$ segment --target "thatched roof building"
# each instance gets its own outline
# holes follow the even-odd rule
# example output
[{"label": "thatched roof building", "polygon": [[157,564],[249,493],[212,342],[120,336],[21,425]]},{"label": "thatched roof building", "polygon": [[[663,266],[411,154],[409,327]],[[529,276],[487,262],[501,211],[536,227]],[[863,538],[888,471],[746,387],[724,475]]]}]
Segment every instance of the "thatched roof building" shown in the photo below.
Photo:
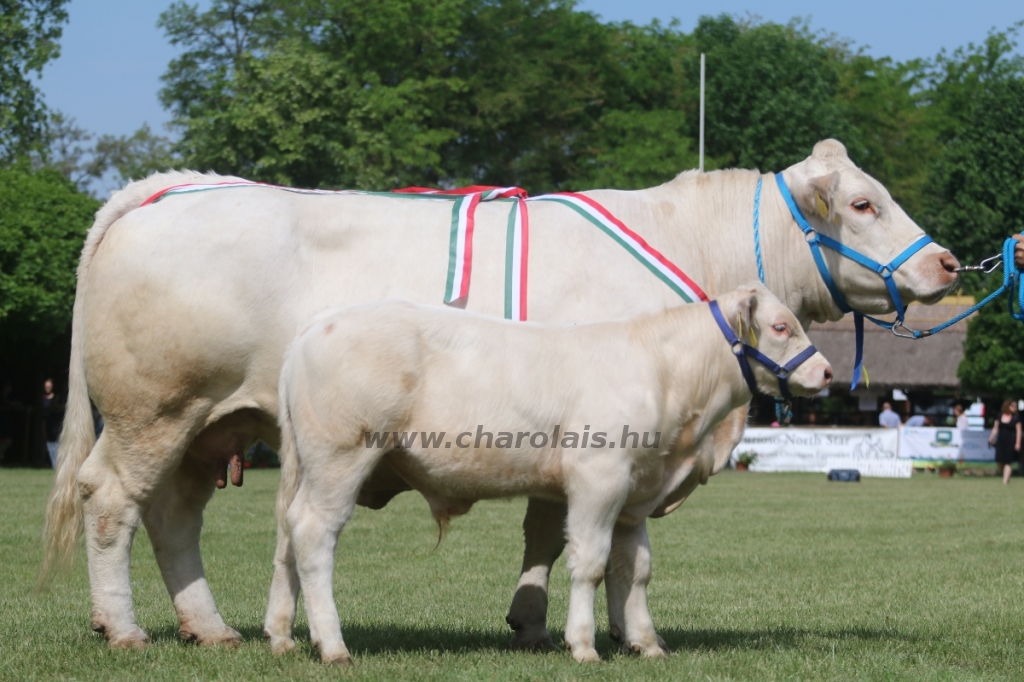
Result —
[{"label": "thatched roof building", "polygon": [[[963,348],[967,327],[967,320],[959,322],[934,336],[916,340],[895,337],[892,333],[865,320],[865,339],[864,364],[868,371],[872,388],[894,387],[904,389],[958,389],[957,369],[964,355]],[[853,316],[848,314],[841,321],[810,325],[809,338],[832,364],[835,377],[833,387],[849,386],[852,379],[855,351],[855,336]],[[933,307],[913,304],[907,308],[906,325],[917,330],[930,328],[964,311],[975,302],[972,297],[947,297]]]}]

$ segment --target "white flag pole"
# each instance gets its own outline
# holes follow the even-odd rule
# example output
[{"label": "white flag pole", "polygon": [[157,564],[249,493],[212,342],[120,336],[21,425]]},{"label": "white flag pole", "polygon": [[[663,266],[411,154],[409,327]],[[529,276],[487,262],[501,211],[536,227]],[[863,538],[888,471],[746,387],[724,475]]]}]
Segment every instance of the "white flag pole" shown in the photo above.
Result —
[{"label": "white flag pole", "polygon": [[699,169],[702,174],[704,170],[704,139],[705,117],[705,54],[701,52],[700,71],[700,111],[699,134]]}]

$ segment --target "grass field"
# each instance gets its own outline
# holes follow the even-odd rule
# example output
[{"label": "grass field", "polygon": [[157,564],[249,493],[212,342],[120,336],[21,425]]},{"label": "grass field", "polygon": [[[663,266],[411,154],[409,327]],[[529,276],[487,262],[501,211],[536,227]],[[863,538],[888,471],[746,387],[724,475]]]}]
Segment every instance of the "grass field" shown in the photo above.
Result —
[{"label": "grass field", "polygon": [[[910,480],[867,480],[859,484],[828,483],[823,475],[722,473],[671,516],[649,523],[655,563],[650,605],[659,632],[676,653],[666,660],[650,661],[617,654],[607,635],[603,600],[598,615],[600,665],[579,666],[566,653],[526,654],[505,651],[510,633],[503,620],[519,571],[523,501],[482,503],[455,523],[436,551],[436,531],[422,498],[406,493],[379,513],[360,509],[341,537],[335,584],[347,644],[355,656],[356,668],[345,672],[320,666],[310,648],[304,618],[300,613],[297,651],[276,659],[260,637],[274,543],[272,511],[277,472],[249,471],[244,488],[217,492],[209,510],[203,540],[207,571],[222,614],[247,639],[239,650],[212,650],[179,643],[175,618],[143,530],[137,535],[132,574],[138,618],[153,640],[145,652],[111,651],[89,629],[89,600],[83,553],[73,571],[42,596],[31,592],[40,556],[39,535],[50,472],[1,470],[0,552],[2,556],[0,679],[144,680],[225,679],[663,680],[692,679],[1024,679],[1024,484],[1015,478],[1008,488],[993,478],[940,479],[923,473]],[[557,640],[564,627],[568,576],[562,559],[555,568],[549,621]]]}]

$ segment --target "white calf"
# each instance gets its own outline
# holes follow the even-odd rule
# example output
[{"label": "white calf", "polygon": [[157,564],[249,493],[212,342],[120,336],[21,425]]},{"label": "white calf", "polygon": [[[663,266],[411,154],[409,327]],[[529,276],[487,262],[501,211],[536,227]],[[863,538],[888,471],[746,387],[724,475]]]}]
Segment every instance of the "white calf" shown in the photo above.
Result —
[{"label": "white calf", "polygon": [[[349,663],[331,587],[337,536],[352,512],[361,486],[382,458],[426,498],[439,524],[467,511],[477,499],[527,495],[566,501],[571,591],[565,642],[577,661],[595,661],[594,591],[608,572],[610,617],[630,648],[651,657],[665,654],[647,611],[646,586],[650,577],[650,554],[644,520],[677,489],[706,481],[715,464],[710,429],[752,397],[733,350],[706,304],[676,307],[623,321],[567,326],[513,323],[451,310],[394,301],[324,312],[290,345],[280,379],[283,479],[278,507],[281,524],[276,580],[285,579],[292,602],[272,599],[270,610],[289,633],[299,584],[304,594],[311,635],[325,662]],[[752,330],[764,355],[780,364],[811,346],[794,315],[761,285],[747,285],[718,299],[723,316],[741,336]],[[788,376],[789,389],[798,394],[816,394],[832,378],[827,361],[815,352]],[[778,378],[755,362],[752,379],[764,393],[779,395]],[[290,638],[275,637],[272,646],[278,653],[293,646]]]}]

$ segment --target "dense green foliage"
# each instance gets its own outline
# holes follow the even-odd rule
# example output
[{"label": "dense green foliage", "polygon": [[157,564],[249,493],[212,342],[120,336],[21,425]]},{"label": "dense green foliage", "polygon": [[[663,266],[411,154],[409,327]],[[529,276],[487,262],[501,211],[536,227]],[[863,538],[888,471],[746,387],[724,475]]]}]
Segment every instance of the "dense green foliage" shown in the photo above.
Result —
[{"label": "dense green foliage", "polygon": [[40,74],[44,65],[59,55],[58,43],[67,14],[65,6],[69,0],[0,0],[0,164],[7,163],[39,146],[45,140],[47,111],[36,86],[31,79],[32,74]]},{"label": "dense green foliage", "polygon": [[[436,527],[421,497],[407,492],[380,512],[359,508],[340,537],[335,582],[338,608],[356,667],[341,674],[323,668],[311,647],[305,616],[299,611],[296,651],[276,659],[261,635],[275,541],[273,510],[278,473],[250,470],[243,488],[216,492],[203,527],[204,564],[221,613],[245,638],[239,649],[208,649],[179,642],[177,621],[143,528],[136,537],[132,566],[132,586],[139,622],[153,638],[147,651],[111,651],[89,628],[89,591],[83,550],[70,577],[59,579],[47,595],[32,593],[41,550],[38,538],[51,473],[7,470],[0,479],[5,512],[0,518],[0,552],[5,558],[5,586],[0,599],[7,626],[3,671],[8,679],[149,680],[327,680],[1012,680],[1024,674],[1024,607],[1019,553],[1024,537],[1017,478],[1006,489],[994,478],[939,479],[933,474],[917,474],[912,480],[866,479],[856,484],[829,483],[821,474],[719,474],[669,517],[648,523],[655,566],[649,599],[655,626],[676,654],[660,662],[618,654],[608,637],[602,588],[595,613],[602,664],[581,667],[565,651],[551,654],[514,653],[505,649],[511,632],[502,620],[517,580],[524,501],[479,503],[466,517],[456,519],[436,550]],[[568,579],[564,556],[553,570],[549,623],[557,642],[565,625]]]},{"label": "dense green foliage", "polygon": [[0,334],[6,342],[17,339],[33,342],[64,334],[69,327],[75,288],[75,273],[85,234],[100,203],[75,189],[73,184],[56,171],[47,169],[33,172],[22,166],[0,169]]},{"label": "dense green foliage", "polygon": [[[934,169],[935,191],[941,207],[935,225],[935,236],[959,244],[961,253],[973,262],[999,251],[1001,243],[1010,234],[1024,231],[1024,77],[998,79],[984,87],[971,107],[965,124],[949,142]],[[990,395],[1019,397],[1024,394],[1024,327],[1007,315],[1004,297],[983,310],[969,325],[964,358],[957,373],[966,389]]]}]

